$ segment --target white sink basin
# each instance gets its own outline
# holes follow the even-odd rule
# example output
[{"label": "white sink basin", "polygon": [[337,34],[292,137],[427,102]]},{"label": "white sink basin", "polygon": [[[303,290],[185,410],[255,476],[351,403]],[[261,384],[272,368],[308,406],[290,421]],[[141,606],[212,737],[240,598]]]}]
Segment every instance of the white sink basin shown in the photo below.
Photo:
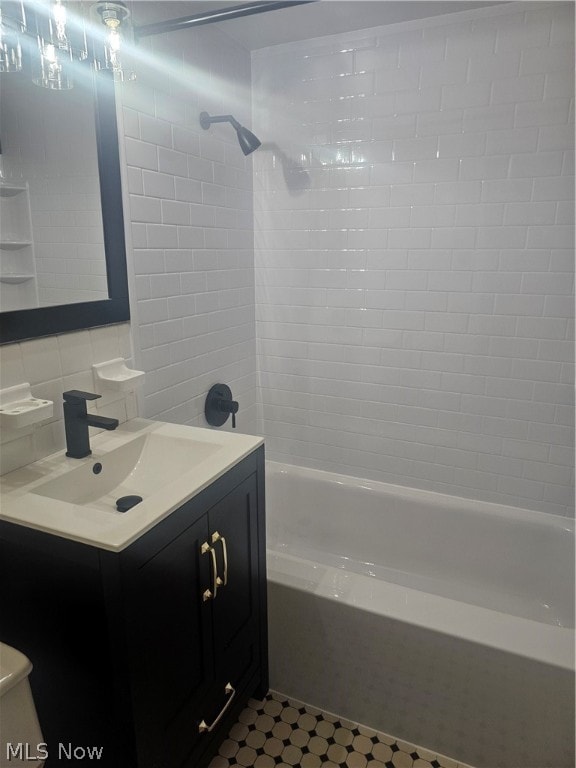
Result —
[{"label": "white sink basin", "polygon": [[[105,511],[116,511],[116,499],[128,495],[137,495],[145,499],[184,474],[224,447],[220,444],[167,436],[153,432],[139,436],[97,458],[93,457],[84,464],[34,488],[32,493],[73,504],[86,505]],[[95,465],[101,465],[101,470],[96,474],[94,470]]]},{"label": "white sink basin", "polygon": [[[63,451],[0,477],[0,519],[112,551],[121,551],[177,508],[199,493],[263,443],[262,438],[242,434],[135,419],[121,425],[116,431],[100,433],[91,439],[92,454],[84,459],[68,459]],[[125,512],[116,511],[116,502],[121,496],[141,496],[143,500]]]}]

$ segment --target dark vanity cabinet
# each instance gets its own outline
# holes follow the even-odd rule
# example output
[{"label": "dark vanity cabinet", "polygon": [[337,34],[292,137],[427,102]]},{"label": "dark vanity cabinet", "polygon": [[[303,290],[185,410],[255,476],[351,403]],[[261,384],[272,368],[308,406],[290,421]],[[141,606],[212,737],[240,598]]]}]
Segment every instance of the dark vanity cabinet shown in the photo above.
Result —
[{"label": "dark vanity cabinet", "polygon": [[47,767],[68,764],[57,753],[59,743],[103,746],[100,764],[116,768],[200,768],[207,764],[248,698],[267,693],[267,655],[263,448],[258,449],[120,553],[105,551],[6,523],[1,523],[2,565],[0,639],[22,650],[34,663],[31,683],[49,755]]},{"label": "dark vanity cabinet", "polygon": [[[136,685],[134,698],[139,728],[139,744],[146,756],[159,749],[157,766],[184,766],[192,747],[200,752],[214,730],[208,731],[223,710],[227,712],[261,671],[261,645],[260,574],[258,546],[258,495],[256,474],[251,474],[212,506],[204,515],[172,537],[175,531],[154,535],[154,540],[138,542],[126,553],[129,577],[126,581],[126,612],[131,672]],[[163,764],[162,753],[168,758]]]}]

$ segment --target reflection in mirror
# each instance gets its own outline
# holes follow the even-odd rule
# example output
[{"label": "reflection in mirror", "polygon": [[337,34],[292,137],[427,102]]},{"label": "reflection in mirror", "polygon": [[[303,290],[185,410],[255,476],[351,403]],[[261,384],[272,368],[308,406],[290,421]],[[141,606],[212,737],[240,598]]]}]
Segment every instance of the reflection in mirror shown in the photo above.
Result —
[{"label": "reflection in mirror", "polygon": [[[103,231],[107,293],[102,289],[100,267],[91,266],[90,290],[97,290],[103,298],[80,300],[66,304],[38,304],[34,307],[13,309],[0,306],[0,345],[17,341],[127,321],[130,317],[124,228],[122,191],[113,73],[101,73],[95,77],[90,76],[82,86],[87,98],[91,94],[89,114],[95,121],[94,135],[98,162],[101,214],[99,224]],[[18,198],[25,200],[14,216],[23,223],[2,251],[26,251],[27,246],[32,246],[32,221],[28,200],[28,185],[22,182],[3,182],[0,199],[15,210]],[[35,262],[24,263],[6,260],[6,267],[12,270],[0,285],[21,287],[30,282],[36,291],[36,274],[23,272],[26,267],[35,268]],[[77,244],[72,233],[53,243],[55,258],[60,258],[67,244]],[[59,144],[61,161],[70,166],[68,145],[72,140],[64,127],[65,139]],[[76,275],[86,274],[74,259],[68,259]],[[83,209],[84,225],[89,219],[94,230],[96,218]],[[2,86],[9,77],[19,77],[19,73],[8,73],[0,76]],[[94,243],[89,242],[77,247],[87,254]],[[63,273],[56,279],[63,284],[68,276]],[[29,227],[29,237],[25,240],[25,226]],[[53,227],[57,238],[61,226]],[[54,217],[63,211],[49,211]],[[72,227],[76,235],[81,227]],[[77,81],[74,87],[81,89]],[[17,274],[16,267],[23,271]]]},{"label": "reflection in mirror", "polygon": [[2,77],[2,107],[0,119],[0,136],[2,155],[2,177],[0,181],[0,309],[4,311],[104,300],[108,298],[95,123],[94,90],[90,87],[78,87],[62,91],[39,88],[23,73]]}]

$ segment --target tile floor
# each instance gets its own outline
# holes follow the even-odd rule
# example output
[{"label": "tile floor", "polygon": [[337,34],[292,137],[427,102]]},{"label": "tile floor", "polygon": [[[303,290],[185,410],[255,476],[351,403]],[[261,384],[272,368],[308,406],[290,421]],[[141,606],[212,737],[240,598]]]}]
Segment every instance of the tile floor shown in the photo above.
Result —
[{"label": "tile floor", "polygon": [[294,768],[300,766],[304,768],[413,768],[471,768],[463,764],[355,723],[335,717],[305,704],[287,698],[272,691],[262,702],[251,698],[208,768]]}]

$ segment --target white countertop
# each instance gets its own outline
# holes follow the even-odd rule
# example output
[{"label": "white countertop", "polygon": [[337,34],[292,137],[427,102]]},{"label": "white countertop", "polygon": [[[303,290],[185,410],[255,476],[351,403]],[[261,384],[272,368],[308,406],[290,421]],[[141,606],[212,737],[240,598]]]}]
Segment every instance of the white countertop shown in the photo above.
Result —
[{"label": "white countertop", "polygon": [[[134,419],[121,425],[115,431],[101,433],[91,438],[92,454],[84,459],[68,459],[62,451],[0,477],[0,519],[110,551],[121,551],[191,498],[195,496],[265,442],[261,437],[139,419]],[[206,457],[191,463],[190,469],[184,472],[171,482],[146,495],[140,503],[125,513],[117,512],[113,507],[103,509],[89,503],[72,503],[36,493],[34,489],[86,464],[89,472],[97,461],[105,465],[107,453],[141,436],[153,432],[166,438],[186,439],[208,444],[211,450]]]}]

